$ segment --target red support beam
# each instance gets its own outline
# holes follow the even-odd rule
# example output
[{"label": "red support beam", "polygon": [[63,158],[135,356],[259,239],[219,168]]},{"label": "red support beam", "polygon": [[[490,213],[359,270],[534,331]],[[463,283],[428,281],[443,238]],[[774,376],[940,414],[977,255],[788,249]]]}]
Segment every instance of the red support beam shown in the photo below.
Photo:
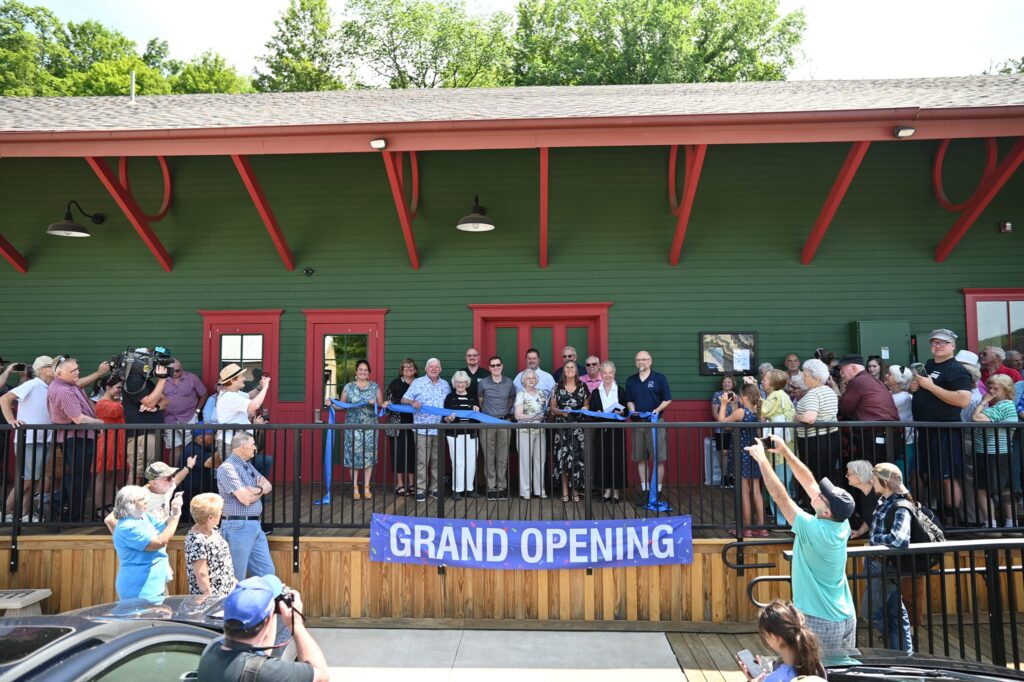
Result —
[{"label": "red support beam", "polygon": [[841,168],[830,192],[802,250],[801,261],[804,266],[810,264],[828,229],[871,143],[867,141],[859,141],[853,143]]},{"label": "red support beam", "polygon": [[984,188],[978,191],[958,218],[937,247],[935,258],[936,262],[942,262],[947,258],[958,243],[1011,177],[1024,160],[1024,137],[1020,137],[1003,160],[987,178]]},{"label": "red support beam", "polygon": [[384,151],[382,154],[388,178],[403,234],[411,266],[415,270],[419,270],[419,260],[411,224],[412,218],[409,208],[405,201],[402,175],[399,165],[400,159],[397,152]]},{"label": "red support beam", "polygon": [[281,230],[274,214],[247,157],[240,155],[231,155],[232,160],[264,224],[285,267],[289,271],[294,270],[295,265],[293,255]]},{"label": "red support beam", "polygon": [[18,271],[23,274],[27,274],[28,270],[28,263],[25,257],[4,237],[0,234],[0,254]]},{"label": "red support beam", "polygon": [[674,266],[679,263],[681,252],[693,206],[703,164],[706,156],[707,144],[685,146],[685,153],[686,169],[682,199],[677,202],[675,197],[676,187],[675,169],[677,160],[678,146],[672,146],[670,154],[669,180],[670,186],[670,204],[673,212],[677,217],[677,222],[669,259],[670,264]]},{"label": "red support beam", "polygon": [[148,220],[128,189],[124,187],[104,159],[98,157],[86,156],[86,160],[97,176],[164,270],[169,273],[173,267],[172,259],[151,227]]},{"label": "red support beam", "polygon": [[540,221],[540,232],[539,259],[541,268],[546,268],[548,264],[548,222],[549,156],[549,147],[541,147],[540,152]]}]

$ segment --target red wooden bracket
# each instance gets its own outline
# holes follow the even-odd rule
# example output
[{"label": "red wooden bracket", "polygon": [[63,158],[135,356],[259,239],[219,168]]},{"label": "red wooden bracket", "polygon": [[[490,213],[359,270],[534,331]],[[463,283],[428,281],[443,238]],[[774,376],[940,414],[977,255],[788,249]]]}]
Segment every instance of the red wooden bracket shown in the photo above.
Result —
[{"label": "red wooden bracket", "polygon": [[241,155],[231,155],[232,160],[264,224],[285,267],[289,271],[294,270],[295,265],[293,255],[281,230],[275,216],[247,158]]},{"label": "red wooden bracket", "polygon": [[670,252],[669,263],[674,266],[679,263],[681,252],[693,206],[703,164],[706,156],[707,148],[706,144],[684,146],[686,166],[682,198],[677,200],[676,189],[676,170],[678,154],[678,145],[673,145],[670,150],[668,181],[669,185],[670,207],[672,212],[677,218],[676,228]]},{"label": "red wooden bracket", "polygon": [[[157,213],[152,215],[143,213],[142,215],[151,223],[158,222],[164,218],[169,210],[170,205],[172,198],[173,191],[170,173],[165,156],[156,156],[161,169],[163,184],[163,198],[160,208]],[[119,159],[118,171],[119,181],[122,186],[129,194],[133,195],[130,185],[130,179],[128,173],[128,157],[122,155]]]},{"label": "red wooden bracket", "polygon": [[[382,155],[387,173],[389,182],[411,265],[414,270],[419,270],[419,260],[411,224],[414,213],[406,203],[405,198],[403,173],[402,169],[401,158],[397,152],[382,151]],[[414,172],[413,185],[418,196],[418,172]]]},{"label": "red wooden bracket", "polygon": [[830,192],[802,250],[801,261],[804,266],[810,264],[842,201],[871,143],[867,141],[859,141],[853,143],[841,168]]},{"label": "red wooden bracket", "polygon": [[541,268],[546,268],[548,264],[548,228],[549,166],[549,148],[543,146],[540,150],[540,177],[539,200],[540,208],[539,263]]},{"label": "red wooden bracket", "polygon": [[943,208],[951,212],[958,212],[963,210],[976,196],[982,190],[985,183],[995,169],[997,164],[998,151],[996,138],[990,137],[985,139],[986,145],[986,165],[974,193],[964,202],[955,204],[949,200],[944,187],[942,176],[945,156],[951,141],[948,137],[940,143],[933,165],[932,180],[933,191],[938,202]]},{"label": "red wooden bracket", "polygon": [[[409,151],[410,167],[410,172],[412,181],[411,194],[409,201],[409,212],[410,220],[415,220],[418,211],[419,189],[419,182],[418,159],[415,151]],[[398,172],[399,181],[403,189],[403,197],[405,193],[404,166],[404,152],[396,152],[396,165]]]},{"label": "red wooden bracket", "polygon": [[124,187],[104,159],[97,157],[86,156],[86,160],[108,192],[123,212],[154,256],[166,272],[170,272],[173,267],[172,259],[151,227],[148,220],[129,191]]},{"label": "red wooden bracket", "polygon": [[1004,186],[1024,160],[1024,137],[1021,137],[995,169],[983,183],[983,188],[976,192],[958,218],[937,247],[935,258],[936,262],[943,262],[981,214]]},{"label": "red wooden bracket", "polygon": [[23,274],[27,274],[28,270],[28,263],[26,258],[4,237],[0,234],[0,254],[17,270]]}]

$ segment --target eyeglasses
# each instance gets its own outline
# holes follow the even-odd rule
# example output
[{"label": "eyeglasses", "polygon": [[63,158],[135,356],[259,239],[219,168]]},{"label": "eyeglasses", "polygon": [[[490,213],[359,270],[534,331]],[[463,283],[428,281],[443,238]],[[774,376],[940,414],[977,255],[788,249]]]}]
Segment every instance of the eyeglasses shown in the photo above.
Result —
[{"label": "eyeglasses", "polygon": [[944,340],[936,340],[934,339],[929,341],[929,346],[941,346],[950,345],[952,342]]},{"label": "eyeglasses", "polygon": [[571,359],[575,357],[575,355],[573,354],[563,354],[562,357],[564,359]]},{"label": "eyeglasses", "polygon": [[54,361],[52,366],[56,370],[65,362],[69,359],[69,356],[63,355],[59,355]]},{"label": "eyeglasses", "polygon": [[180,368],[176,368],[178,369],[173,369],[173,374],[180,374],[184,371]]},{"label": "eyeglasses", "polygon": [[493,368],[502,367],[502,363],[492,363],[488,366]]},{"label": "eyeglasses", "polygon": [[468,357],[479,357],[479,354],[475,353],[466,353],[465,356]]},{"label": "eyeglasses", "polygon": [[586,363],[585,363],[587,367],[590,367],[599,366],[600,363],[596,362],[588,362]]}]

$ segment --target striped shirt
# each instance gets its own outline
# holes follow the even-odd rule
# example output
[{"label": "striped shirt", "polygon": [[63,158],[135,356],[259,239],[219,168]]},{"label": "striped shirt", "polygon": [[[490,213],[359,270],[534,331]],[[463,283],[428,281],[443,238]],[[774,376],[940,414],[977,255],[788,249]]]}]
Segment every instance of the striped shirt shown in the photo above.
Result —
[{"label": "striped shirt", "polygon": [[[835,391],[825,385],[821,385],[809,390],[797,403],[795,411],[797,416],[813,411],[817,413],[816,423],[825,422],[835,422],[837,418],[839,401]],[[797,436],[803,438],[825,435],[837,431],[837,427],[817,428],[813,427],[797,427]]]},{"label": "striped shirt", "polygon": [[[974,429],[974,449],[976,454],[999,455],[1009,454],[1009,439],[1013,431],[1005,428],[980,427]],[[992,422],[1018,422],[1018,416],[1014,403],[1009,400],[1003,400],[986,408],[981,412]]]},{"label": "striped shirt", "polygon": [[[51,383],[47,395],[47,406],[52,424],[73,424],[75,418],[81,415],[95,418],[95,412],[92,404],[86,397],[83,391],[74,383],[65,381],[56,376]],[[62,443],[68,437],[78,437],[95,438],[96,431],[56,431],[57,442]]]},{"label": "striped shirt", "polygon": [[256,500],[253,504],[247,505],[242,504],[234,495],[234,491],[244,488],[258,488],[261,475],[249,461],[244,460],[233,452],[221,464],[216,471],[216,475],[219,493],[224,500],[223,515],[235,517],[260,516],[262,512],[262,498]]}]

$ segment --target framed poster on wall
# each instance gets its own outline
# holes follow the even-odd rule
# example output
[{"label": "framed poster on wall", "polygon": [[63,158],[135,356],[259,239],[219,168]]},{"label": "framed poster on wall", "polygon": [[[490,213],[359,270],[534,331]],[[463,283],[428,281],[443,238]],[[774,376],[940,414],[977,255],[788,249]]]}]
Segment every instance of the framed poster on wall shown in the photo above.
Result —
[{"label": "framed poster on wall", "polygon": [[699,362],[701,375],[750,374],[755,372],[758,364],[757,353],[757,334],[753,332],[699,332]]}]

